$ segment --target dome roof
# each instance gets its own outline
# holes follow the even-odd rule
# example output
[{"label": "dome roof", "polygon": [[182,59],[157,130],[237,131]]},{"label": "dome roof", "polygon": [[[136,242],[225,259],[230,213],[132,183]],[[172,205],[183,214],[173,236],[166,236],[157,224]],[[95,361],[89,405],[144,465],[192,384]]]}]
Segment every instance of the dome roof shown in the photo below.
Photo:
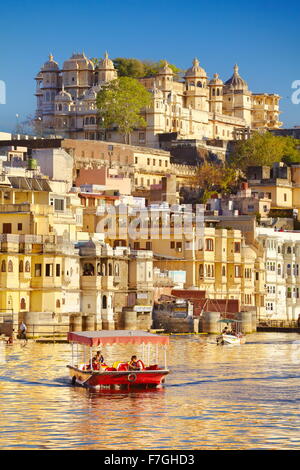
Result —
[{"label": "dome roof", "polygon": [[54,59],[52,54],[49,54],[49,60],[45,62],[41,69],[43,71],[59,71],[59,67],[58,64]]},{"label": "dome roof", "polygon": [[94,66],[93,62],[86,57],[84,53],[84,52],[80,53],[73,53],[70,59],[66,60],[63,65],[63,70],[73,70],[77,69],[86,70],[94,70]]},{"label": "dome roof", "polygon": [[61,101],[68,102],[72,101],[72,97],[71,94],[64,90],[64,86],[61,91],[55,96],[55,101]]},{"label": "dome roof", "polygon": [[219,78],[219,74],[217,73],[216,72],[211,80],[210,79],[209,85],[216,86],[221,86],[223,85],[223,81]]},{"label": "dome roof", "polygon": [[245,80],[239,75],[238,71],[239,69],[237,63],[234,67],[234,72],[231,78],[224,83],[225,87],[230,88],[234,90],[248,90],[248,86]]},{"label": "dome roof", "polygon": [[159,73],[157,74],[162,75],[172,75],[174,74],[172,69],[170,67],[167,61],[164,61],[164,62],[163,66],[159,69]]},{"label": "dome roof", "polygon": [[199,64],[199,61],[196,57],[193,61],[193,66],[188,69],[185,74],[185,77],[196,78],[206,78],[207,76],[206,72],[205,71]]},{"label": "dome roof", "polygon": [[112,60],[111,59],[110,60],[107,52],[106,50],[104,57],[104,59],[100,61],[98,68],[101,69],[110,70],[114,70],[115,68]]}]

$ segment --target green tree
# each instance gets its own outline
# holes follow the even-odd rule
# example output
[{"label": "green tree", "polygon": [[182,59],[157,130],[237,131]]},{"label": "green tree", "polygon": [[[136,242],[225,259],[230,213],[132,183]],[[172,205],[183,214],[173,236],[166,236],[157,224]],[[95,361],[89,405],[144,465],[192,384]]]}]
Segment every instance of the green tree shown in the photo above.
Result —
[{"label": "green tree", "polygon": [[238,172],[233,168],[228,167],[219,165],[216,165],[205,162],[205,163],[197,168],[196,173],[194,177],[192,182],[193,186],[200,190],[200,196],[201,202],[205,203],[210,196],[217,192],[223,194],[229,194],[236,189],[237,184],[239,179]]},{"label": "green tree", "polygon": [[145,73],[145,68],[143,62],[137,59],[131,58],[117,58],[113,60],[114,65],[118,73],[118,76],[120,77],[127,76],[125,77],[139,78],[144,77]]},{"label": "green tree", "polygon": [[255,132],[249,139],[236,142],[229,158],[229,164],[233,167],[245,171],[248,166],[258,166],[265,165],[270,166],[276,162],[285,161],[286,163],[293,162],[300,162],[299,142],[291,137],[274,136],[272,133],[268,132],[263,133]]},{"label": "green tree", "polygon": [[97,105],[99,117],[99,125],[104,128],[108,128],[113,126],[117,126],[120,132],[123,134],[125,143],[130,143],[130,135],[135,128],[146,127],[147,123],[141,114],[142,109],[150,105],[152,100],[152,96],[138,80],[130,77],[121,77],[112,81],[106,86],[101,89],[97,96]]}]

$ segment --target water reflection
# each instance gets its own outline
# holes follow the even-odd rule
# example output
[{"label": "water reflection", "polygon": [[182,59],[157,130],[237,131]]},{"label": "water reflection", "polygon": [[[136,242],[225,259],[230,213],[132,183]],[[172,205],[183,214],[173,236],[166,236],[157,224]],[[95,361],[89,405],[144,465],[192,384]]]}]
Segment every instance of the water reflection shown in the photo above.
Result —
[{"label": "water reflection", "polygon": [[[0,444],[2,449],[26,448],[57,449],[69,448],[84,449],[240,449],[258,448],[295,449],[300,445],[299,393],[300,375],[299,335],[263,333],[249,336],[249,342],[240,346],[216,346],[213,337],[195,336],[172,336],[169,355],[171,373],[167,378],[165,389],[154,390],[114,391],[108,390],[97,392],[71,386],[65,365],[70,361],[70,349],[68,345],[29,343],[24,349],[17,344],[10,346],[0,344]],[[130,358],[132,350],[125,346],[115,346],[105,350],[105,357],[113,360]]]}]

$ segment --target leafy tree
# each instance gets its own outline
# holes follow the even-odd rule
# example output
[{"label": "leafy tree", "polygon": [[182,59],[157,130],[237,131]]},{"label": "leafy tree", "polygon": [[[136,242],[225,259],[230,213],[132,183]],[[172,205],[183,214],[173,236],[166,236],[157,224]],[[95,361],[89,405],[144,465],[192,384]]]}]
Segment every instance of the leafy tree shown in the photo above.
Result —
[{"label": "leafy tree", "polygon": [[97,105],[99,116],[99,122],[101,127],[106,128],[117,126],[124,137],[125,144],[130,142],[130,135],[135,128],[146,127],[147,123],[141,114],[142,109],[150,105],[152,100],[152,96],[138,80],[130,77],[121,77],[110,82],[104,87],[100,91],[97,96]]},{"label": "leafy tree", "polygon": [[226,194],[233,192],[236,188],[239,179],[238,172],[233,168],[223,166],[219,165],[214,165],[206,162],[197,168],[196,173],[193,179],[193,186],[200,188],[200,196],[201,202],[205,203],[210,196],[216,192]]},{"label": "leafy tree", "polygon": [[135,78],[140,78],[145,76],[145,67],[142,61],[132,58],[117,58],[113,60],[114,65],[118,72],[118,76],[121,77],[123,76]]},{"label": "leafy tree", "polygon": [[259,166],[264,165],[271,166],[274,162],[285,161],[286,163],[293,162],[300,162],[300,152],[297,146],[299,146],[299,142],[291,137],[274,136],[272,133],[268,132],[263,133],[255,132],[249,139],[239,141],[234,144],[234,148],[229,158],[229,163],[232,167],[237,168],[243,171],[249,166]]},{"label": "leafy tree", "polygon": [[[154,76],[158,74],[160,69],[164,66],[165,61],[163,60],[157,61],[159,62],[150,61],[144,60],[146,61],[143,61],[145,69],[145,76],[147,77]],[[178,78],[180,73],[182,72],[182,69],[181,69],[176,66],[172,64],[168,64],[168,65],[172,70],[174,74],[175,78]]]}]

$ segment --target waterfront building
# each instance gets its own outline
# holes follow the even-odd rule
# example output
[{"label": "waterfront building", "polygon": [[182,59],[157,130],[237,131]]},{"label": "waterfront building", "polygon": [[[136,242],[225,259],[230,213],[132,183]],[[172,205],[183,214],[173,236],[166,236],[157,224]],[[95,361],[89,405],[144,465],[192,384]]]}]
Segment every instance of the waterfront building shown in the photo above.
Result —
[{"label": "waterfront building", "polygon": [[299,269],[300,263],[300,233],[295,231],[278,231],[271,228],[257,227],[256,232],[257,238],[265,252],[265,315],[261,314],[260,319],[289,321],[297,319],[300,313],[300,273]]},{"label": "waterfront building", "polygon": [[[152,93],[152,105],[142,112],[147,122],[146,129],[137,129],[132,133],[131,140],[134,145],[153,147],[159,147],[161,135],[167,134],[178,139],[196,139],[202,141],[204,146],[207,139],[213,139],[227,141],[246,135],[251,129],[275,129],[281,126],[279,119],[279,95],[266,93],[253,94],[249,89],[247,82],[239,75],[239,68],[235,64],[233,75],[224,83],[217,73],[210,79],[196,57],[192,65],[180,80],[175,79],[173,72],[166,61],[156,76],[140,79],[141,83]],[[36,119],[40,121],[42,127],[48,132],[76,139],[107,140],[122,142],[124,137],[115,128],[103,130],[99,128],[97,114],[96,99],[98,91],[117,76],[113,62],[107,55],[96,65],[82,53],[76,53],[66,60],[61,69],[51,54],[36,76],[36,92],[37,102]]]}]

